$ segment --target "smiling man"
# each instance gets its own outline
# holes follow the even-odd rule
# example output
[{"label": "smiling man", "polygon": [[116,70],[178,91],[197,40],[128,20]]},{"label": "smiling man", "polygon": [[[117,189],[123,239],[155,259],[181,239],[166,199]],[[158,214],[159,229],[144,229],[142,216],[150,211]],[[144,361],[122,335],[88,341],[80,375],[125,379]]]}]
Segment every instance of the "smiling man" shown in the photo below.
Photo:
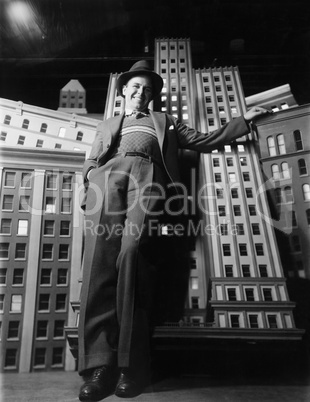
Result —
[{"label": "smiling man", "polygon": [[147,383],[150,366],[149,355],[150,317],[156,286],[158,250],[156,236],[152,236],[150,230],[163,214],[167,187],[179,182],[178,149],[187,149],[206,153],[222,146],[249,132],[248,122],[268,111],[258,107],[250,109],[243,117],[237,118],[212,133],[202,133],[190,128],[171,115],[149,110],[147,105],[162,91],[163,79],[152,70],[147,61],[139,61],[127,72],[120,75],[117,82],[117,90],[125,99],[125,114],[110,118],[98,125],[97,133],[89,158],[85,161],[83,172],[86,192],[82,207],[85,211],[85,249],[83,263],[83,277],[79,326],[79,373],[85,378],[78,397],[82,401],[98,401],[113,392],[120,397],[132,397],[140,393]]}]

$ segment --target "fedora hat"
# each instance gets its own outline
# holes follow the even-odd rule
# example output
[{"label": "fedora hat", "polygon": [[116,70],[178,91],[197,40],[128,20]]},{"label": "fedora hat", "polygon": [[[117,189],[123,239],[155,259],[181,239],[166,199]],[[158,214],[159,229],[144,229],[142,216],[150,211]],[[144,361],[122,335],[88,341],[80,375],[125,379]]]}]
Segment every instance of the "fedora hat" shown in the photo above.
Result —
[{"label": "fedora hat", "polygon": [[136,76],[142,75],[145,76],[145,75],[150,77],[152,82],[152,86],[153,98],[160,94],[163,86],[163,80],[160,75],[159,75],[152,70],[148,61],[144,60],[140,60],[131,67],[129,71],[120,74],[116,84],[117,90],[120,95],[124,97],[122,90],[123,86],[127,84],[130,79]]}]

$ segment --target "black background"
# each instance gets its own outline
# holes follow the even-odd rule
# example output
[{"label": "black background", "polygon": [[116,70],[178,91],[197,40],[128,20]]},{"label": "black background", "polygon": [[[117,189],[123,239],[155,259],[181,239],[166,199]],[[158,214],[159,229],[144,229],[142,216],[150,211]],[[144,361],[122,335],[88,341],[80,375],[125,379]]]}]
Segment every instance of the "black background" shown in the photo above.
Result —
[{"label": "black background", "polygon": [[[1,51],[0,55],[1,97],[52,109],[58,109],[60,89],[71,79],[78,79],[87,91],[87,109],[89,113],[103,113],[110,72],[126,72],[135,61],[143,58],[154,60],[154,38],[191,38],[193,68],[235,66],[239,67],[245,95],[247,96],[288,83],[299,105],[310,102],[310,2],[305,0],[155,0],[0,0]],[[15,2],[29,6],[34,16],[24,24],[26,13],[21,12],[18,18],[11,17],[10,8]],[[242,39],[243,46],[231,46],[232,41]]]}]

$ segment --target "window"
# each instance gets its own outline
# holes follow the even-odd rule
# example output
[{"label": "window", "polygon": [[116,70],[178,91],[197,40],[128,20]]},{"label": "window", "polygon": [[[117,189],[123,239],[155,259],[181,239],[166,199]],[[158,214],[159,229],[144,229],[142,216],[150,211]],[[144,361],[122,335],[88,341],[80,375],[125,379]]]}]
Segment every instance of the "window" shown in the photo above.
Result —
[{"label": "window", "polygon": [[13,285],[23,285],[24,277],[24,269],[22,268],[15,268],[13,272]]},{"label": "window", "polygon": [[249,198],[253,198],[253,193],[252,188],[247,188],[245,189],[246,193],[246,197]]},{"label": "window", "polygon": [[5,132],[1,131],[0,136],[0,141],[6,142],[4,141],[6,141],[7,133],[8,132]]},{"label": "window", "polygon": [[276,202],[277,204],[281,204],[283,201],[282,193],[282,189],[280,188],[276,188],[275,191],[275,196]]},{"label": "window", "polygon": [[55,144],[55,149],[61,149],[62,145],[58,143]]},{"label": "window", "polygon": [[5,173],[5,177],[4,186],[7,187],[13,187],[11,188],[15,187],[15,176],[16,176],[15,172],[7,172]]},{"label": "window", "polygon": [[48,294],[40,294],[39,297],[38,311],[49,311],[50,299],[50,295]]},{"label": "window", "polygon": [[64,331],[65,321],[63,320],[55,320],[54,331],[54,338],[63,338],[64,336]]},{"label": "window", "polygon": [[21,178],[21,188],[31,188],[31,174],[29,173],[22,173]]},{"label": "window", "polygon": [[42,268],[41,272],[40,285],[51,285],[51,273],[53,271],[49,268]]},{"label": "window", "polygon": [[63,138],[65,136],[66,132],[66,128],[60,127],[58,134],[59,137]]},{"label": "window", "polygon": [[17,366],[17,349],[7,349],[6,351],[5,358],[5,362],[4,364],[5,368],[16,368]]},{"label": "window", "polygon": [[259,243],[256,243],[255,246],[256,254],[257,256],[261,256],[264,255],[264,251],[263,244]]},{"label": "window", "polygon": [[0,268],[0,285],[6,285],[7,277],[7,269],[5,268]]},{"label": "window", "polygon": [[9,243],[0,243],[0,258],[6,258],[6,260],[9,256]]},{"label": "window", "polygon": [[239,198],[238,193],[238,189],[236,188],[232,188],[231,191],[231,197],[237,199],[235,198]]},{"label": "window", "polygon": [[245,256],[249,255],[247,253],[247,244],[240,243],[239,246],[239,251],[241,256]]},{"label": "window", "polygon": [[243,265],[241,266],[242,272],[243,277],[251,277],[250,266],[251,265]]},{"label": "window", "polygon": [[61,347],[55,347],[54,349],[53,347],[52,361],[52,365],[63,365],[63,348]]},{"label": "window", "polygon": [[227,291],[227,296],[229,301],[237,301],[236,289],[232,288],[228,288]]},{"label": "window", "polygon": [[247,166],[247,158],[242,156],[241,158],[240,156],[240,165],[243,166]]},{"label": "window", "polygon": [[1,219],[1,226],[0,230],[1,234],[11,234],[11,223],[12,223],[11,219]]},{"label": "window", "polygon": [[34,366],[45,366],[45,361],[46,349],[44,348],[36,348],[35,351],[34,362]]},{"label": "window", "polygon": [[283,179],[287,179],[291,177],[290,176],[289,166],[287,162],[283,162],[281,165],[281,175]]},{"label": "window", "polygon": [[38,139],[36,143],[36,147],[42,148],[43,146],[44,141],[40,139]]},{"label": "window", "polygon": [[263,295],[264,301],[273,301],[272,293],[272,289],[270,288],[264,288],[263,291]]},{"label": "window", "polygon": [[310,186],[309,184],[305,184],[302,186],[303,196],[304,200],[306,201],[310,201]]},{"label": "window", "polygon": [[306,216],[308,225],[310,225],[310,209],[307,209],[306,212]]},{"label": "window", "polygon": [[30,196],[21,196],[19,202],[19,211],[28,212],[29,212],[30,206]]},{"label": "window", "polygon": [[241,209],[240,205],[235,205],[233,206],[234,216],[241,216]]},{"label": "window", "polygon": [[42,123],[41,125],[40,132],[45,133],[47,132],[47,124],[46,123]]},{"label": "window", "polygon": [[198,277],[191,277],[190,279],[190,283],[191,289],[195,290],[199,289],[199,284]]},{"label": "window", "polygon": [[4,122],[4,124],[9,125],[10,125],[11,120],[11,116],[7,115],[5,115]]},{"label": "window", "polygon": [[22,243],[18,243],[16,244],[15,255],[15,259],[25,259],[26,257],[26,244]]},{"label": "window", "polygon": [[15,196],[11,195],[5,195],[3,196],[3,200],[2,209],[5,210],[11,210],[9,211],[13,210],[13,197]]},{"label": "window", "polygon": [[248,206],[249,208],[249,213],[251,216],[255,216],[256,214],[256,206],[254,205],[250,205]]},{"label": "window", "polygon": [[48,321],[46,320],[39,320],[37,323],[36,339],[37,338],[47,338],[48,336]]},{"label": "window", "polygon": [[58,269],[57,280],[57,285],[67,285],[68,283],[68,270],[64,268],[60,268]]},{"label": "window", "polygon": [[230,183],[232,183],[236,182],[236,174],[232,172],[231,172],[228,174]]},{"label": "window", "polygon": [[22,128],[27,129],[28,129],[29,125],[29,120],[28,119],[24,119],[22,124]]},{"label": "window", "polygon": [[286,149],[285,145],[284,138],[283,134],[278,134],[276,138],[277,138],[277,142],[279,153],[280,154],[284,154],[286,153]]},{"label": "window", "polygon": [[271,164],[271,170],[273,179],[276,180],[280,179],[280,177],[279,166],[277,164],[273,164],[272,166]]},{"label": "window", "polygon": [[240,223],[241,224],[237,223],[235,227],[236,229],[236,235],[244,235],[245,233],[244,229],[244,225]]},{"label": "window", "polygon": [[258,320],[258,316],[253,314],[249,314],[249,324],[250,328],[259,328]]},{"label": "window", "polygon": [[225,206],[218,206],[218,210],[219,216],[226,216],[226,210]]},{"label": "window", "polygon": [[20,145],[24,145],[25,139],[27,137],[20,135],[18,138],[17,144]]},{"label": "window", "polygon": [[297,221],[296,213],[295,211],[291,211],[291,225],[290,222],[288,226],[296,227],[298,226]]},{"label": "window", "polygon": [[225,276],[228,277],[233,277],[233,265],[225,265]]},{"label": "window", "polygon": [[27,236],[28,232],[28,220],[18,220],[18,229],[17,233],[18,235],[22,235]]},{"label": "window", "polygon": [[8,330],[8,334],[7,338],[10,339],[18,339],[19,337],[19,328],[20,324],[19,321],[10,321],[9,324]]},{"label": "window", "polygon": [[277,329],[278,327],[277,320],[277,316],[275,315],[267,315],[267,319],[269,328],[273,329]]},{"label": "window", "polygon": [[221,173],[215,173],[215,182],[221,182]]},{"label": "window", "polygon": [[246,287],[245,292],[246,301],[253,302],[251,301],[255,301],[254,290],[253,288],[247,288]]},{"label": "window", "polygon": [[10,310],[11,312],[20,313],[22,310],[22,295],[16,294],[18,295],[14,294],[11,297],[11,303]]},{"label": "window", "polygon": [[191,305],[192,309],[199,309],[199,298],[197,297],[191,297]]},{"label": "window", "polygon": [[52,220],[45,220],[44,225],[44,235],[46,235],[53,236],[54,234],[54,230],[55,222]]},{"label": "window", "polygon": [[66,294],[57,294],[56,297],[56,305],[55,310],[58,311],[65,311],[66,309],[66,298],[67,298]]},{"label": "window", "polygon": [[224,193],[223,189],[216,189],[216,195],[217,199],[223,199],[224,197]]},{"label": "window", "polygon": [[259,223],[254,223],[250,226],[252,226],[252,231],[253,235],[260,235],[260,227]]},{"label": "window", "polygon": [[221,223],[220,228],[221,235],[228,235],[228,225],[226,224],[222,224]]},{"label": "window", "polygon": [[57,175],[53,174],[47,174],[46,179],[46,188],[49,189],[57,189]]},{"label": "window", "polygon": [[268,277],[267,265],[261,265],[257,266],[259,267],[259,272],[261,277]]},{"label": "window", "polygon": [[70,213],[71,211],[71,198],[64,197],[63,199],[62,197],[61,206],[61,212],[64,213]]},{"label": "window", "polygon": [[220,166],[220,162],[219,158],[213,158],[213,166],[215,167],[219,167]]},{"label": "window", "polygon": [[250,174],[248,172],[244,172],[243,175],[243,179],[246,183],[246,181],[250,181]]},{"label": "window", "polygon": [[78,141],[82,141],[83,139],[83,132],[79,131],[77,134],[76,140]]},{"label": "window", "polygon": [[231,314],[230,317],[230,321],[232,329],[233,328],[239,328],[240,326],[239,319],[239,315],[235,314]]},{"label": "window", "polygon": [[59,247],[59,260],[68,260],[69,258],[69,245],[67,244],[60,244]]},{"label": "window", "polygon": [[53,258],[53,244],[43,244],[43,246],[42,259],[47,260],[52,260]]},{"label": "window", "polygon": [[294,201],[293,192],[291,187],[290,186],[286,186],[284,189],[285,198],[285,202],[288,203],[293,203]]},{"label": "window", "polygon": [[69,236],[70,234],[70,221],[61,221],[60,224],[60,235],[63,236]]},{"label": "window", "polygon": [[300,130],[296,130],[293,132],[295,144],[295,150],[298,151],[303,150],[302,136]]},{"label": "window", "polygon": [[308,173],[307,170],[307,166],[305,160],[303,159],[299,159],[298,162],[299,174],[300,176],[305,175],[309,174]]},{"label": "window", "polygon": [[5,296],[4,294],[0,294],[0,312],[3,312],[4,310],[4,300]]},{"label": "window", "polygon": [[224,244],[222,245],[223,251],[223,255],[226,256],[231,256],[230,244]]},{"label": "window", "polygon": [[48,213],[55,213],[56,211],[56,198],[54,197],[46,197],[46,203],[45,212]]},{"label": "window", "polygon": [[72,190],[72,176],[70,175],[64,175],[63,178],[62,189],[65,190]]},{"label": "window", "polygon": [[269,156],[275,156],[276,154],[276,148],[274,138],[271,136],[267,138],[267,145],[269,153]]}]

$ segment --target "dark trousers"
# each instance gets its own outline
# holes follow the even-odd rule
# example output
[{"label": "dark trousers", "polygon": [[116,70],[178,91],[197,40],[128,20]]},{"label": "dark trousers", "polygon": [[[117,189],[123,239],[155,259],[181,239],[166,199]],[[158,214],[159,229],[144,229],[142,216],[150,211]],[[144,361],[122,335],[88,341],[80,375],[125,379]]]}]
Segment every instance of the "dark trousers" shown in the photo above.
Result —
[{"label": "dark trousers", "polygon": [[149,366],[149,322],[154,292],[156,288],[156,258],[158,254],[156,248],[158,229],[157,222],[163,208],[164,198],[165,174],[161,169],[148,160],[141,157],[115,157],[105,165],[91,172],[87,197],[85,220],[85,245],[79,326],[79,371],[82,375],[86,370],[99,367],[105,364],[116,364],[120,367],[143,368]]}]

